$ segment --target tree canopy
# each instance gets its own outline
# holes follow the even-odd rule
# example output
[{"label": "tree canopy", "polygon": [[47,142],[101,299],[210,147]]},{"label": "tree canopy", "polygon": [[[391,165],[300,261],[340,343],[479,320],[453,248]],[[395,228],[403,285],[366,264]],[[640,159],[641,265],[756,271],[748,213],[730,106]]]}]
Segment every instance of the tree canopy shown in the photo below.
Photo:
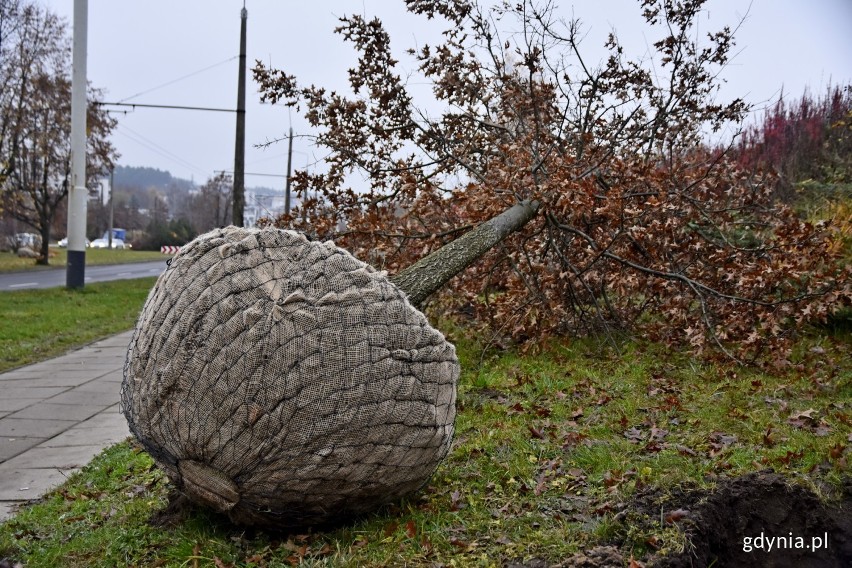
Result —
[{"label": "tree canopy", "polygon": [[[554,3],[529,0],[481,4],[472,0],[405,0],[409,12],[447,22],[441,42],[407,51],[420,75],[432,85],[432,100],[417,102],[400,70],[390,37],[379,20],[355,15],[342,17],[336,32],[358,52],[357,64],[348,71],[350,93],[331,92],[320,86],[302,86],[296,77],[257,61],[253,72],[265,101],[296,106],[316,130],[316,143],[328,152],[324,171],[296,173],[294,180],[305,208],[277,221],[337,241],[366,260],[395,272],[454,237],[519,202],[534,200],[541,204],[537,217],[453,282],[452,290],[436,299],[490,324],[497,334],[521,340],[553,334],[640,329],[648,336],[705,350],[710,345],[741,361],[770,357],[782,364],[791,329],[821,319],[850,298],[849,269],[839,266],[829,231],[805,222],[771,198],[767,173],[739,166],[727,148],[710,148],[706,135],[741,123],[749,106],[740,99],[721,102],[716,99],[735,43],[733,27],[704,32],[705,0],[639,0],[638,6],[653,40],[651,57],[629,58],[613,32],[606,41],[607,58],[590,61],[582,46],[584,31],[581,19],[561,19]],[[357,170],[370,187],[354,187],[349,181]]]}]

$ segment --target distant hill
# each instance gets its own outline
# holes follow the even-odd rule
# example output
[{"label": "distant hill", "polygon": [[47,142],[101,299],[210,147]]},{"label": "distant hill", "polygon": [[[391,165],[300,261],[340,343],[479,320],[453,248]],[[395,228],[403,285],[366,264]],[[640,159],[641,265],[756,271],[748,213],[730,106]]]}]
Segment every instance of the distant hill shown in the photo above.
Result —
[{"label": "distant hill", "polygon": [[119,166],[115,168],[114,176],[115,184],[117,189],[127,188],[146,189],[154,187],[160,189],[173,189],[190,190],[196,186],[192,181],[180,178],[173,177],[170,172],[148,167]]}]

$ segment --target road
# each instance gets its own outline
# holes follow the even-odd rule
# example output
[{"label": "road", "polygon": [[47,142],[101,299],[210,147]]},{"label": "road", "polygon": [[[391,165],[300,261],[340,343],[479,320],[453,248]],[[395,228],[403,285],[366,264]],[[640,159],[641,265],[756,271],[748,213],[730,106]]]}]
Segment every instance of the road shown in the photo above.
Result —
[{"label": "road", "polygon": [[[157,276],[165,270],[169,256],[160,261],[144,262],[114,265],[87,266],[85,270],[85,284],[97,282]],[[10,273],[0,273],[0,291],[47,288],[65,286],[66,282],[66,267],[52,269]]]}]

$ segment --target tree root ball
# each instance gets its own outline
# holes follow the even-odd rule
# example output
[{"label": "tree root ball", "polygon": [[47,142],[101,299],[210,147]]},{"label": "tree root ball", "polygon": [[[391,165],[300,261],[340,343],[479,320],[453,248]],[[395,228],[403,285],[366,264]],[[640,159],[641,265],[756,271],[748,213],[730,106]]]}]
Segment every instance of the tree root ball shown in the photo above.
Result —
[{"label": "tree root ball", "polygon": [[227,228],[206,233],[182,248],[153,287],[140,316],[128,352],[121,392],[121,405],[131,431],[182,492],[193,501],[227,514],[235,523],[290,528],[329,523],[369,511],[422,488],[446,454],[452,440],[459,364],[454,349],[387,277],[331,243],[312,242],[291,230]]}]

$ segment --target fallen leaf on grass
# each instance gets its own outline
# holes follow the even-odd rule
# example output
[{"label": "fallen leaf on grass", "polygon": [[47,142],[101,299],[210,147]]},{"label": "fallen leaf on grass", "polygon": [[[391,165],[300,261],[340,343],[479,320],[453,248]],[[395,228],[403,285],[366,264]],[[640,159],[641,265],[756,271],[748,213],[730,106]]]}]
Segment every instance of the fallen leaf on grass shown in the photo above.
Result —
[{"label": "fallen leaf on grass", "polygon": [[663,441],[670,431],[664,429],[658,428],[655,426],[651,428],[651,432],[650,439],[657,441]]},{"label": "fallen leaf on grass", "polygon": [[789,420],[796,420],[803,419],[814,420],[813,414],[818,411],[815,409],[807,409],[809,410],[802,411],[791,415]]},{"label": "fallen leaf on grass", "polygon": [[354,541],[350,546],[351,549],[358,549],[362,548],[368,544],[368,542],[365,538],[361,537],[360,537]]},{"label": "fallen leaf on grass", "polygon": [[678,444],[677,443],[674,447],[681,455],[696,456],[698,455],[697,452],[686,446]]},{"label": "fallen leaf on grass", "polygon": [[804,456],[804,450],[800,450],[795,452],[788,450],[784,456],[777,457],[775,461],[779,462],[786,466],[790,466],[791,462],[800,459]]},{"label": "fallen leaf on grass", "polygon": [[562,449],[567,450],[573,447],[587,439],[587,435],[579,432],[574,431],[570,431],[564,434],[563,439]]},{"label": "fallen leaf on grass", "polygon": [[641,430],[635,427],[632,427],[624,432],[624,436],[632,443],[638,443],[643,440],[644,436]]},{"label": "fallen leaf on grass", "polygon": [[460,510],[466,506],[462,501],[462,495],[459,490],[455,490],[451,495],[450,511],[454,512]]},{"label": "fallen leaf on grass", "polygon": [[823,437],[827,436],[833,432],[832,427],[827,423],[821,420],[819,424],[815,427],[813,431],[815,435],[819,437]]},{"label": "fallen leaf on grass", "polygon": [[664,518],[666,524],[672,524],[692,515],[689,511],[681,508],[679,508],[666,514]]},{"label": "fallen leaf on grass", "polygon": [[768,405],[778,405],[780,412],[784,412],[788,409],[788,404],[786,400],[781,399],[777,398],[765,397],[764,400]]},{"label": "fallen leaf on grass", "polygon": [[387,537],[391,537],[397,530],[399,526],[399,522],[393,521],[384,527],[384,535]]},{"label": "fallen leaf on grass", "polygon": [[540,440],[544,440],[546,437],[543,431],[543,429],[537,429],[529,424],[528,429],[531,435],[535,438]]},{"label": "fallen leaf on grass", "polygon": [[712,432],[709,437],[711,451],[709,456],[714,457],[733,444],[737,442],[738,438],[734,435],[728,435],[721,432]]},{"label": "fallen leaf on grass", "polygon": [[538,405],[534,405],[532,409],[535,414],[539,417],[543,418],[547,418],[552,415],[552,411],[548,408]]}]

